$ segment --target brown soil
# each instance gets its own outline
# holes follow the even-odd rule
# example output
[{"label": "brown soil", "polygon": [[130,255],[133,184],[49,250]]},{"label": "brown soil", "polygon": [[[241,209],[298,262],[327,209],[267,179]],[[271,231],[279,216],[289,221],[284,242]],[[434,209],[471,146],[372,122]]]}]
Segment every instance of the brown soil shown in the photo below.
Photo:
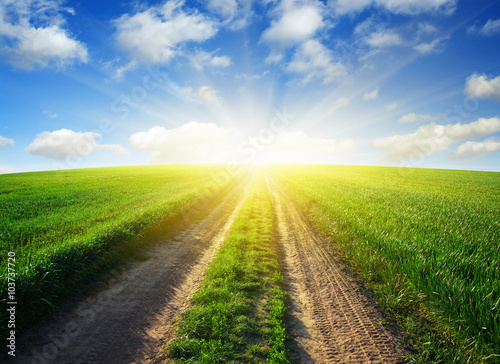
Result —
[{"label": "brown soil", "polygon": [[161,359],[164,346],[171,339],[176,329],[175,321],[179,314],[187,308],[190,299],[201,283],[204,272],[224,241],[232,224],[249,192],[251,182],[249,177],[233,190],[208,216],[170,241],[160,241],[149,249],[146,261],[132,263],[121,273],[117,273],[108,283],[108,288],[84,300],[75,308],[62,310],[49,324],[26,333],[21,339],[25,344],[18,350],[15,363],[50,363],[86,364],[103,363],[140,363],[157,362]]},{"label": "brown soil", "polygon": [[363,289],[353,278],[340,261],[336,259],[328,242],[319,235],[276,183],[267,177],[268,184],[277,221],[284,266],[284,279],[290,301],[290,313],[288,322],[290,359],[293,363],[400,363],[404,353],[397,335],[382,324],[383,317]]}]

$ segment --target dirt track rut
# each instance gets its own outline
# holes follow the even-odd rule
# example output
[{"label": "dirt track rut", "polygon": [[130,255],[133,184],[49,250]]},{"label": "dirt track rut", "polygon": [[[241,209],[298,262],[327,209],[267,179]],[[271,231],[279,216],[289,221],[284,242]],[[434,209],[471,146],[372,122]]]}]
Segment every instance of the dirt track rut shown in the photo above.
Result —
[{"label": "dirt track rut", "polygon": [[19,351],[15,362],[44,364],[51,363],[80,364],[111,363],[138,363],[157,362],[161,355],[163,347],[175,331],[174,319],[188,306],[188,302],[201,283],[204,272],[222,244],[248,193],[252,177],[250,176],[226,196],[226,198],[207,217],[170,241],[161,241],[148,251],[148,260],[134,263],[122,273],[117,274],[106,289],[80,303],[77,308],[62,310],[49,324],[25,335],[22,340],[27,344]]},{"label": "dirt track rut", "polygon": [[290,339],[289,344],[290,358],[293,363],[400,363],[403,351],[396,335],[381,324],[383,318],[360,286],[338,260],[323,239],[309,224],[283,191],[269,176],[266,177],[276,215],[285,268],[284,277],[291,303],[289,330]]}]

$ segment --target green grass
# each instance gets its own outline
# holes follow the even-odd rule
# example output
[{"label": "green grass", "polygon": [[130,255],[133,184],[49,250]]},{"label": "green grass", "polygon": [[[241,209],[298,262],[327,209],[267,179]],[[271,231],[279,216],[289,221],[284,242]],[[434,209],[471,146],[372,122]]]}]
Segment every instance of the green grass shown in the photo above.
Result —
[{"label": "green grass", "polygon": [[258,175],[249,196],[232,227],[229,236],[206,272],[202,286],[192,300],[192,307],[182,315],[177,339],[168,345],[167,355],[178,362],[201,363],[220,363],[224,362],[241,363],[288,363],[285,353],[285,344],[286,335],[283,322],[285,311],[284,301],[285,294],[280,287],[282,280],[278,262],[274,236],[275,232],[273,213],[267,190],[262,176]]},{"label": "green grass", "polygon": [[408,344],[419,352],[411,357],[414,362],[500,362],[500,173],[438,170],[306,165],[284,165],[267,168],[322,232],[329,237],[340,255],[354,267],[379,298],[379,302],[407,335]]},{"label": "green grass", "polygon": [[[181,218],[191,216],[189,210],[201,210],[239,178],[225,176],[222,166],[206,165],[172,165],[164,166],[122,167],[14,174],[0,176],[0,272],[0,298],[5,302],[6,294],[7,252],[16,252],[16,297],[19,302],[17,316],[17,329],[21,329],[54,310],[60,302],[79,291],[98,275],[115,265],[126,256],[136,254],[146,239],[141,234],[156,231],[166,232]],[[0,331],[7,326],[2,321]]]}]

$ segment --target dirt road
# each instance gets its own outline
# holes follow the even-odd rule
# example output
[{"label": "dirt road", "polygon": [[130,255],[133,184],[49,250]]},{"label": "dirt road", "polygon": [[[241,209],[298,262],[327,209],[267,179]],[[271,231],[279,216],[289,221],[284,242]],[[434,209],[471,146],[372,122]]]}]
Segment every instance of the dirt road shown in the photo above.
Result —
[{"label": "dirt road", "polygon": [[98,363],[140,363],[155,362],[160,356],[165,343],[175,331],[175,325],[172,321],[188,306],[188,301],[200,285],[204,272],[224,241],[237,214],[248,194],[252,178],[251,175],[228,194],[222,203],[212,211],[208,217],[195,224],[171,241],[161,241],[149,250],[147,261],[133,263],[122,273],[115,275],[106,290],[88,298],[77,307],[70,310],[62,310],[49,325],[28,333],[23,337],[23,341],[29,344],[19,350],[15,362],[44,364],[51,363],[91,364]]},{"label": "dirt road", "polygon": [[[238,186],[204,219],[170,241],[160,241],[149,250],[147,261],[134,262],[121,273],[117,273],[108,284],[108,288],[86,299],[75,308],[64,309],[46,326],[27,333],[22,340],[30,345],[20,348],[15,362],[44,364],[53,363],[91,364],[100,363],[161,363],[163,346],[172,338],[176,328],[174,320],[188,307],[188,302],[201,283],[205,270],[224,241],[235,218],[248,195],[253,178],[249,177]],[[285,268],[284,277],[291,303],[288,326],[290,338],[288,346],[292,363],[399,363],[403,352],[396,336],[382,325],[382,317],[363,290],[334,256],[328,245],[310,225],[278,185],[266,177],[277,220],[281,250]]]},{"label": "dirt road", "polygon": [[280,242],[285,268],[284,277],[291,303],[289,330],[290,339],[289,346],[291,363],[400,363],[402,354],[401,346],[395,334],[382,325],[383,318],[360,286],[332,253],[327,242],[313,229],[279,186],[271,178],[266,177],[277,219]]}]

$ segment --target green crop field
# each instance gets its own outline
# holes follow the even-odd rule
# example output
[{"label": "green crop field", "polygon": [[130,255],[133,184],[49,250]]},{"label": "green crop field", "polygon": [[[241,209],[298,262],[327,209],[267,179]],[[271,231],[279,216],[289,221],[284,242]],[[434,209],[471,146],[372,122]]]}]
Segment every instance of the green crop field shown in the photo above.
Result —
[{"label": "green crop field", "polygon": [[[409,357],[411,362],[499,362],[500,353],[500,173],[462,171],[319,165],[270,165],[260,169],[274,178],[310,221],[331,243],[335,250],[373,294],[389,321],[397,326],[405,338],[405,345],[414,350]],[[98,276],[130,257],[141,259],[141,249],[158,234],[166,237],[177,227],[207,214],[245,174],[239,173],[230,176],[221,165],[172,165],[164,166],[123,167],[0,175],[0,275],[7,277],[7,252],[14,252],[16,259],[16,299],[22,303],[18,308],[18,324],[21,328],[56,310],[59,304],[83,289]],[[168,356],[179,361],[202,362],[207,358],[223,357],[228,360],[287,362],[285,308],[287,285],[281,283],[276,221],[263,178],[258,171],[250,195],[233,224],[228,238],[205,274],[205,279],[180,321],[178,335],[167,348]],[[3,301],[7,295],[7,279],[1,279],[0,286]]]},{"label": "green crop field", "polygon": [[[500,349],[500,173],[439,170],[307,165],[292,165],[267,168],[322,232],[329,237],[336,249],[368,281],[386,309],[400,314],[408,310],[420,313],[423,304],[435,318],[434,324],[441,332],[449,330],[441,339],[430,334],[426,327],[415,327],[423,324],[403,315],[400,324],[405,331],[421,331],[421,340],[415,339],[413,347],[429,356],[422,361],[466,361],[466,357],[478,356],[486,360],[499,360]],[[450,342],[457,339],[461,346],[457,351],[439,340]]]},{"label": "green crop field", "polygon": [[[17,299],[24,303],[19,307],[18,324],[22,326],[50,311],[64,298],[83,286],[96,274],[112,264],[117,255],[109,254],[115,248],[144,230],[162,221],[166,230],[173,218],[191,206],[195,209],[203,208],[203,198],[212,197],[236,180],[238,176],[229,176],[220,165],[171,165],[164,166],[121,167],[0,175],[0,248],[3,253],[0,259],[0,275],[6,278],[7,266],[7,252],[15,252]],[[7,280],[1,279],[0,294],[4,300],[7,290]]]}]

